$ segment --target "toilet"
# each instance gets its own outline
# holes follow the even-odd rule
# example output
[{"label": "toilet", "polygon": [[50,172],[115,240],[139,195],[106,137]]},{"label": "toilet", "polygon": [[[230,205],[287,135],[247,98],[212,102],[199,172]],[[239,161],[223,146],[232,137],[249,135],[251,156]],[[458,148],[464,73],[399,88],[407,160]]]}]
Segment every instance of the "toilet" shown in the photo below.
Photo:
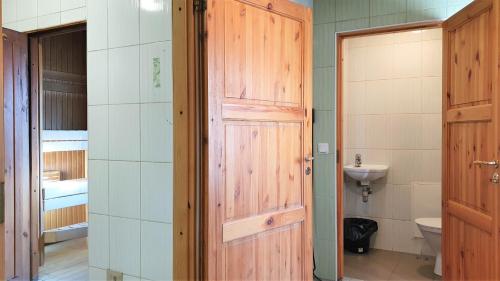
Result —
[{"label": "toilet", "polygon": [[424,238],[428,243],[432,249],[436,252],[436,260],[434,268],[434,273],[440,276],[442,275],[441,264],[441,226],[441,218],[416,218],[415,221]]}]

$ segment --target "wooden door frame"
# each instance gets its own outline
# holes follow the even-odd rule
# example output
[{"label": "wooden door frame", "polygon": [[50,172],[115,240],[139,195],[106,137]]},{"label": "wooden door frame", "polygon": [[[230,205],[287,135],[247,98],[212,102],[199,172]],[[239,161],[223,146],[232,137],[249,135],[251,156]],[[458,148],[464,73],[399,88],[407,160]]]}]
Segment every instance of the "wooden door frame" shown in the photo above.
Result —
[{"label": "wooden door frame", "polygon": [[343,190],[344,186],[343,163],[343,79],[343,41],[350,38],[365,36],[404,32],[408,31],[438,28],[442,28],[443,21],[426,21],[421,22],[373,28],[337,33],[336,38],[336,68],[337,72],[336,77],[336,102],[337,106],[336,117],[336,137],[337,167],[336,171],[337,179],[337,188],[336,192],[337,200],[337,206],[336,210],[337,214],[337,275],[338,280],[344,277],[344,238],[343,219],[344,215],[343,206]]},{"label": "wooden door frame", "polygon": [[174,153],[173,162],[173,280],[200,280],[199,274],[201,264],[199,259],[200,253],[199,219],[200,205],[199,193],[200,167],[200,119],[200,93],[199,88],[201,82],[197,70],[200,66],[199,61],[195,19],[197,12],[193,1],[173,0],[172,5],[173,16],[172,21],[172,60],[173,78],[173,149]]},{"label": "wooden door frame", "polygon": [[[3,29],[1,24],[0,27],[0,35],[2,35],[0,46],[0,90],[0,106],[0,160],[0,171],[5,171],[5,156],[4,129],[4,97],[3,88],[4,90],[3,79],[4,76],[3,71]],[[5,234],[4,223],[2,222],[0,225],[0,280],[5,279]],[[0,192],[3,194],[5,183],[5,176],[3,172],[0,172]],[[0,211],[5,217],[5,206],[4,202],[0,202],[0,208],[4,208]],[[0,22],[2,22],[2,0],[0,0]],[[0,200],[4,200],[3,195]],[[4,221],[2,217],[0,220]]]},{"label": "wooden door frame", "polygon": [[30,159],[31,185],[30,189],[31,199],[30,211],[31,237],[31,277],[34,279],[38,277],[39,267],[43,264],[44,254],[43,248],[45,244],[42,233],[43,221],[41,210],[42,203],[40,182],[41,176],[41,167],[42,160],[41,158],[40,133],[43,129],[40,127],[41,121],[41,108],[42,104],[41,87],[42,50],[40,44],[42,38],[49,37],[86,30],[86,23],[74,23],[68,25],[47,29],[29,34],[28,37],[29,56],[30,106],[30,145],[31,151]]}]

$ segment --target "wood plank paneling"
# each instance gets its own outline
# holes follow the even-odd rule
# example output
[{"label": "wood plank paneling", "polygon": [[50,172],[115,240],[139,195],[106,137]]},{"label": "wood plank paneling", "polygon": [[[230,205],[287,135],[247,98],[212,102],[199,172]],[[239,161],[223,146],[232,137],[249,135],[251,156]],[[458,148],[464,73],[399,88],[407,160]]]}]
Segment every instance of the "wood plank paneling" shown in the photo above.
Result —
[{"label": "wood plank paneling", "polygon": [[86,31],[79,31],[77,32],[68,33],[46,37],[40,39],[43,51],[42,55],[43,103],[43,129],[48,130],[87,130],[87,112],[86,57]]},{"label": "wood plank paneling", "polygon": [[6,180],[5,185],[6,219],[7,251],[6,280],[16,277],[21,280],[30,280],[31,239],[30,210],[31,203],[30,180],[30,155],[29,102],[28,39],[26,34],[4,29],[5,37],[3,41],[4,47],[3,57],[6,64],[4,75],[4,114],[6,163],[5,172]]},{"label": "wood plank paneling", "polygon": [[[51,152],[43,153],[43,166],[45,171],[60,171],[61,176],[60,180],[66,180],[83,178],[87,178],[86,159],[86,155],[85,151],[66,151],[62,152]],[[87,221],[87,205],[80,205],[82,206],[77,206],[54,210],[48,211],[44,213],[44,229],[47,230]]]},{"label": "wood plank paneling", "polygon": [[442,230],[443,252],[443,280],[500,280],[499,251],[500,194],[497,182],[493,180],[495,173],[499,173],[498,167],[477,165],[474,161],[491,161],[499,159],[499,113],[500,106],[498,90],[499,18],[500,2],[491,0],[476,0],[444,23],[443,46],[443,194],[443,226]]},{"label": "wood plank paneling", "polygon": [[80,223],[88,221],[87,209],[87,205],[80,205],[76,206],[48,211],[44,213],[44,224],[45,230],[48,230],[61,227]]},{"label": "wood plank paneling", "polygon": [[60,171],[61,175],[61,180],[66,180],[84,178],[86,177],[86,154],[84,150],[80,151],[73,151],[53,152],[49,152],[43,153],[43,166],[45,171]]}]

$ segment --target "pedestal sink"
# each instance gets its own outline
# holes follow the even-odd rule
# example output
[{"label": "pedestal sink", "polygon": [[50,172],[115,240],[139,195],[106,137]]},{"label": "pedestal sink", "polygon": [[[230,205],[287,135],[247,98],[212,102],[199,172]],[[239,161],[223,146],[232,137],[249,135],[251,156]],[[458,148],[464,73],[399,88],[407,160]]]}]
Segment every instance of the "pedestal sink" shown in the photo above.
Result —
[{"label": "pedestal sink", "polygon": [[359,168],[354,165],[348,165],[344,166],[344,170],[347,175],[357,181],[360,187],[362,187],[362,194],[363,202],[368,202],[368,196],[372,193],[371,189],[370,182],[386,176],[388,168],[388,165],[378,165],[362,164]]},{"label": "pedestal sink", "polygon": [[386,165],[379,165],[363,164],[359,167],[355,167],[354,165],[348,165],[344,166],[344,170],[347,175],[352,178],[358,181],[363,185],[369,185],[370,182],[378,179],[383,177],[387,174],[388,166]]}]

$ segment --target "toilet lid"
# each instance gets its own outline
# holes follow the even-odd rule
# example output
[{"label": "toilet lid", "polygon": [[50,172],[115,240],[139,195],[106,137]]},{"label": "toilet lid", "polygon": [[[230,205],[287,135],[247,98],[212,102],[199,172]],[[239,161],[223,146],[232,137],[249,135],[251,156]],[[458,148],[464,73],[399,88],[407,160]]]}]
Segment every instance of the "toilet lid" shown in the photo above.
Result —
[{"label": "toilet lid", "polygon": [[417,223],[417,224],[429,230],[434,232],[441,231],[441,218],[419,218],[414,221]]}]

